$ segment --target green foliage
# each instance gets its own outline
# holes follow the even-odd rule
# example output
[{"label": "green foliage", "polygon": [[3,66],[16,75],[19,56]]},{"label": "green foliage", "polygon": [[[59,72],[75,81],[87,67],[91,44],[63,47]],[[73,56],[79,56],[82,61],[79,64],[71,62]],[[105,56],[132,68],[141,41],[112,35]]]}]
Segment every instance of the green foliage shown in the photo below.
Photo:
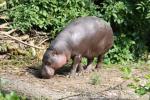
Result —
[{"label": "green foliage", "polygon": [[150,0],[141,0],[137,5],[136,9],[137,9],[139,13],[141,13],[143,17],[147,18],[145,19],[150,19]]},{"label": "green foliage", "polygon": [[[110,22],[115,27],[113,28],[117,28],[117,32],[122,32],[129,33],[134,32],[139,33],[140,31],[140,35],[143,31],[146,32],[148,30],[149,30],[147,25],[150,25],[150,21],[148,15],[149,17],[150,9],[150,0],[139,0],[135,1],[127,0],[104,0],[103,2],[99,4],[100,6],[100,12],[102,13],[102,17]],[[145,28],[147,30],[144,30]]]},{"label": "green foliage", "polygon": [[0,100],[5,100],[5,99],[2,93],[0,91]]},{"label": "green foliage", "polygon": [[83,58],[81,62],[83,65],[87,65],[87,59],[85,58]]},{"label": "green foliage", "polygon": [[[134,83],[132,83],[128,84],[128,87],[132,88],[136,91],[134,92],[140,95],[143,95],[150,92],[150,74],[148,74],[144,76],[144,79],[139,79],[138,77],[138,81],[136,80],[134,80]],[[144,80],[146,81],[143,83],[143,81],[141,85],[140,82],[141,81]],[[147,80],[145,80],[145,79],[146,79]]]},{"label": "green foliage", "polygon": [[149,85],[148,87],[146,86],[140,86],[135,90],[135,94],[136,93],[140,95],[143,95],[147,93],[150,89]]},{"label": "green foliage", "polygon": [[104,12],[103,17],[105,19],[109,21],[111,21],[113,18],[114,22],[115,22],[119,24],[123,23],[124,21],[124,19],[126,15],[124,15],[128,13],[128,9],[124,2],[122,1],[114,2],[114,0],[103,0],[105,1],[101,4],[102,6],[101,12]]},{"label": "green foliage", "polygon": [[13,92],[7,94],[3,94],[1,91],[0,94],[0,100],[25,100],[27,99],[23,97],[19,97],[15,92]]},{"label": "green foliage", "polygon": [[135,84],[132,83],[128,85],[128,87],[132,88],[136,91],[134,92],[140,95],[143,95],[149,92],[150,92],[150,82],[147,83],[143,86]]},{"label": "green foliage", "polygon": [[[111,25],[116,36],[115,37],[115,41],[113,47],[107,54],[104,61],[107,64],[113,63],[111,64],[118,63],[125,64],[131,61],[137,61],[144,55],[145,51],[150,50],[149,38],[150,34],[149,35],[150,27],[149,29],[150,23],[150,0],[136,0],[138,1],[132,0],[106,0],[98,1],[95,5],[92,0],[37,0],[7,0],[7,6],[10,10],[8,13],[9,17],[12,19],[13,23],[13,27],[18,29],[22,31],[23,32],[29,31],[33,29],[38,30],[48,31],[51,39],[55,37],[70,21],[78,17],[83,16],[87,16],[89,15],[101,17],[111,23]],[[124,35],[121,34],[124,33]]]},{"label": "green foliage", "polygon": [[132,73],[131,67],[127,66],[124,66],[120,68],[120,72],[121,70],[123,74],[123,77],[127,79],[131,77],[131,71]]},{"label": "green foliage", "polygon": [[[149,25],[150,27],[150,0],[139,0],[135,1],[127,0],[104,0],[103,2],[99,2],[99,10],[103,18],[111,23],[112,26],[115,33],[118,33],[120,34],[115,37],[119,39],[115,39],[115,44],[111,51],[110,49],[109,57],[105,57],[109,59],[105,60],[106,63],[121,63],[127,62],[131,59],[138,60],[136,61],[141,60],[142,56],[144,55],[146,50],[148,50],[147,45],[150,49],[150,45],[149,43],[150,39],[148,37],[150,36],[149,32],[150,30]],[[121,33],[125,33],[127,39],[124,40],[120,39],[120,37]],[[120,45],[118,44],[122,44],[123,41],[127,41],[126,45]],[[121,52],[125,53],[121,55]],[[110,61],[110,59],[113,59],[111,62]],[[129,43],[129,49],[128,46],[127,46]],[[126,54],[125,55],[125,56],[122,55]],[[114,59],[113,58],[110,57],[114,57]],[[133,43],[134,41],[134,45]],[[115,55],[114,53],[115,51]],[[128,55],[127,53],[128,51]]]},{"label": "green foliage", "polygon": [[[87,63],[87,58],[84,57],[81,62],[83,65],[87,65],[88,61]],[[95,57],[93,61],[93,65],[96,65],[97,63],[97,58]]]},{"label": "green foliage", "polygon": [[150,74],[147,74],[143,77],[145,78],[149,80],[150,80]]},{"label": "green foliage", "polygon": [[128,62],[133,60],[133,55],[131,51],[131,50],[134,45],[136,43],[125,35],[120,35],[122,36],[114,37],[115,41],[114,39],[114,44],[111,50],[109,50],[109,51],[106,55],[104,61],[105,64],[112,64],[119,63],[124,64],[128,63]]},{"label": "green foliage", "polygon": [[90,84],[95,85],[96,85],[100,84],[101,80],[100,79],[100,75],[97,73],[93,73],[91,76],[90,80]]},{"label": "green foliage", "polygon": [[77,0],[75,1],[73,0],[35,0],[26,1],[28,0],[22,1],[23,0],[17,1],[19,0],[13,0],[19,2],[18,4],[10,3],[12,8],[11,9],[9,15],[12,20],[13,18],[13,25],[14,27],[19,29],[24,32],[36,26],[36,27],[50,31],[52,33],[51,35],[53,38],[56,34],[58,32],[71,20],[77,17],[91,15],[94,13],[95,13],[93,4],[88,0],[81,0],[83,1]]},{"label": "green foliage", "polygon": [[6,100],[19,100],[19,97],[15,94],[17,93],[11,92],[10,94],[6,94],[5,96]]}]

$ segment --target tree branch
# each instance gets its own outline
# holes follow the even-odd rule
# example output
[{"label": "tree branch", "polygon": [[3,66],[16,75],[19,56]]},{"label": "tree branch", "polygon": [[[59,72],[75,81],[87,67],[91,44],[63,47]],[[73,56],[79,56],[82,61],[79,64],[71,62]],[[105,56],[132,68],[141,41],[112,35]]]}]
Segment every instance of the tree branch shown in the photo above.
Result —
[{"label": "tree branch", "polygon": [[0,16],[0,19],[5,19],[3,20],[8,19],[10,19],[6,16]]},{"label": "tree branch", "polygon": [[41,42],[37,45],[39,46],[48,40],[50,39],[48,38],[45,39]]},{"label": "tree branch", "polygon": [[13,29],[7,32],[1,32],[0,34],[4,35],[16,41],[31,47],[39,49],[44,50],[44,48],[38,47],[27,43],[17,39],[17,38],[10,35],[8,34],[14,33],[12,32],[16,31],[16,29]]},{"label": "tree branch", "polygon": [[5,23],[0,25],[0,29],[6,28],[10,28],[6,26],[10,25],[10,23]]}]

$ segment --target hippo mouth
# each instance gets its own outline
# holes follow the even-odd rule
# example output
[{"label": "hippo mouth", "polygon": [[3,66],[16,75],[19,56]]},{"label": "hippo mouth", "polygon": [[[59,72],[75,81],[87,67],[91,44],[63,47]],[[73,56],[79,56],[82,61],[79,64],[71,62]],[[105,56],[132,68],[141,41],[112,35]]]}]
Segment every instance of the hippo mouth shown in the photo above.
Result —
[{"label": "hippo mouth", "polygon": [[42,68],[41,73],[42,78],[46,79],[50,79],[51,78],[54,76],[55,70],[53,68],[46,65],[45,64]]}]

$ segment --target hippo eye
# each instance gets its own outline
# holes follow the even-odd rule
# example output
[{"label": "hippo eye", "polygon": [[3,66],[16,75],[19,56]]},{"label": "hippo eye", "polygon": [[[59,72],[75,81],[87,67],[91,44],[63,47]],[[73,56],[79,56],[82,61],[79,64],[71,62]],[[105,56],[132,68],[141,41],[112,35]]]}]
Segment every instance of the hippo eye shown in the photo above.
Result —
[{"label": "hippo eye", "polygon": [[50,66],[52,64],[50,62],[46,62],[45,64]]}]

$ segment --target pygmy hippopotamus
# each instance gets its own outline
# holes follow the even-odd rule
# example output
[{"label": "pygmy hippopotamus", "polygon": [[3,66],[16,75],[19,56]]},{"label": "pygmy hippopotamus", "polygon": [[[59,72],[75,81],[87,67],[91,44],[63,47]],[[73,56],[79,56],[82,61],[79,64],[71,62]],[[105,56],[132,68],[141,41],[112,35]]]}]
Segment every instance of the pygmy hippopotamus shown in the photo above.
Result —
[{"label": "pygmy hippopotamus", "polygon": [[83,70],[83,66],[81,66],[81,61],[82,57],[86,57],[88,62],[85,70],[88,69],[86,70],[90,69],[90,67],[93,61],[94,57],[97,57],[97,64],[95,68],[97,69],[101,67],[102,60],[105,53],[112,47],[113,43],[113,32],[111,26],[107,22],[100,18],[93,16],[87,16],[85,17],[80,17],[71,22],[68,26],[65,27],[51,43],[50,47],[48,48],[47,49],[43,57],[42,64],[41,74],[43,78],[51,78],[54,74],[57,69],[59,69],[65,65],[69,59],[73,58],[73,63],[71,73],[72,74],[76,73],[77,69]]}]

